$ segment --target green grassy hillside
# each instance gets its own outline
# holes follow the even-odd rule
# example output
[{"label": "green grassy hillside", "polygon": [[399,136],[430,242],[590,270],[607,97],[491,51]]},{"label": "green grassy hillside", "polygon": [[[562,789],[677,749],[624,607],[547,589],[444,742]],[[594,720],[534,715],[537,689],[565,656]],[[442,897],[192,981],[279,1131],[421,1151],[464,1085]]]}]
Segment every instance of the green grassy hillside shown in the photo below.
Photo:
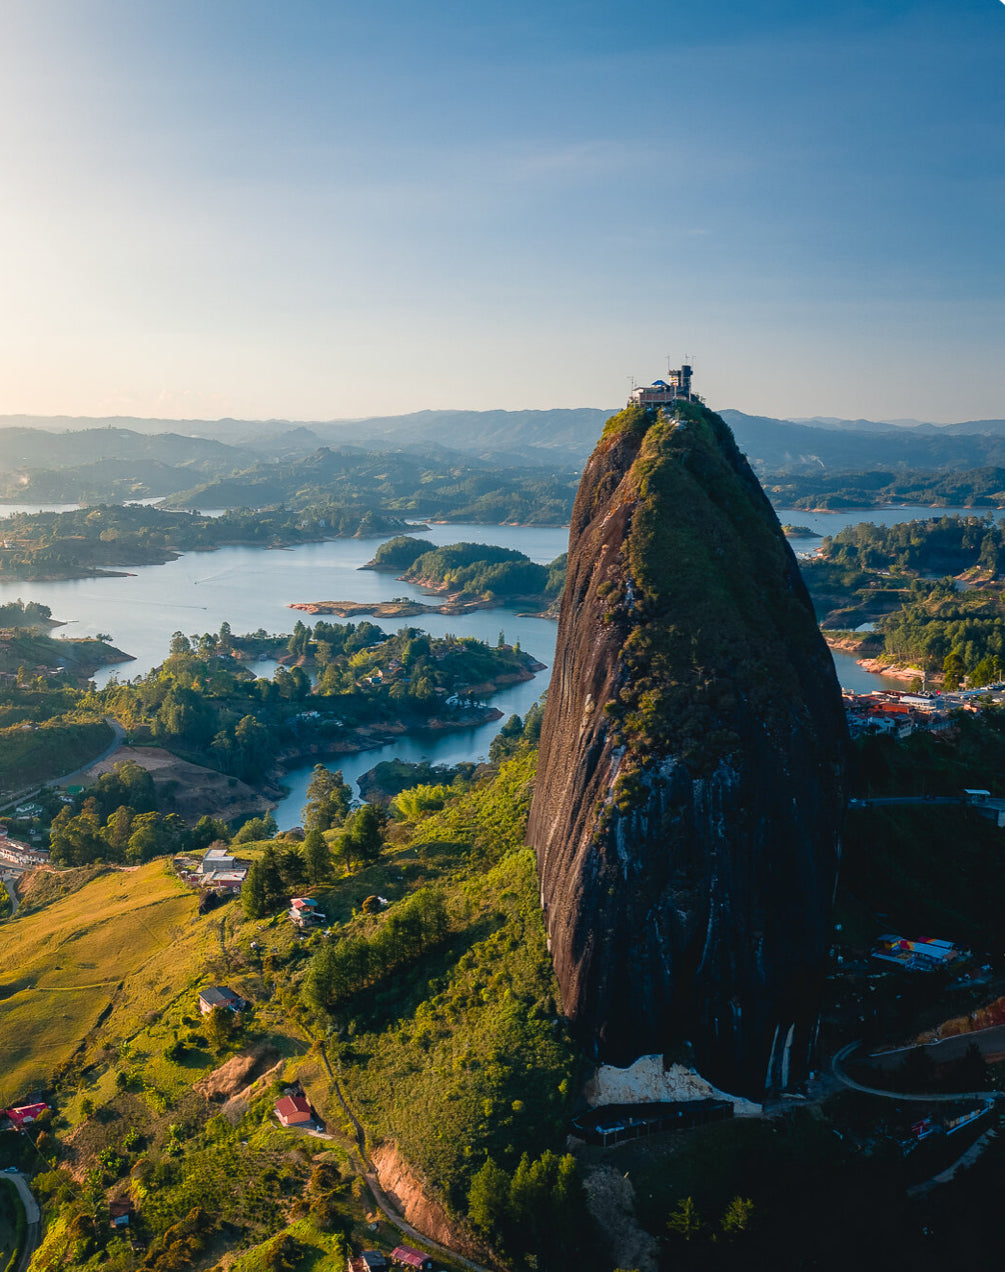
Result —
[{"label": "green grassy hillside", "polygon": [[133,871],[108,872],[72,895],[5,925],[0,943],[0,1040],[4,1094],[16,1099],[33,1086],[46,1086],[48,1077],[64,1066],[106,1010],[114,1009],[116,1032],[124,1038],[141,1026],[145,1015],[162,1007],[197,970],[205,954],[205,933],[190,926],[195,902],[162,860]]},{"label": "green grassy hillside", "polygon": [[[489,1167],[504,1181],[529,1178],[563,1231],[562,1214],[583,1213],[570,1159],[561,1158],[575,1057],[561,1024],[537,900],[535,867],[522,839],[536,756],[524,747],[515,757],[454,797],[443,810],[386,828],[382,856],[357,873],[336,875],[314,890],[335,928],[299,939],[283,913],[250,920],[238,902],[203,917],[166,861],[70,879],[77,890],[40,889],[36,908],[4,925],[0,974],[0,1060],[10,1101],[44,1090],[56,1113],[38,1137],[39,1152],[54,1168],[36,1178],[49,1221],[35,1268],[82,1267],[208,1267],[231,1251],[235,1268],[318,1267],[343,1257],[345,1243],[390,1247],[401,1238],[389,1227],[372,1230],[373,1206],[360,1175],[364,1165],[335,1082],[365,1129],[367,1153],[384,1144],[407,1162],[467,1249],[501,1248],[514,1268],[533,1250],[531,1232],[502,1210],[471,1204],[472,1184]],[[299,1079],[333,1138],[312,1142],[279,1127],[271,1113],[276,1094]],[[198,1013],[197,990],[213,983],[230,985],[253,1005],[222,1032]],[[140,1256],[107,1232],[107,1199],[129,1193],[137,1209],[132,1231]],[[369,961],[359,977],[329,997],[323,967],[362,949]],[[234,1107],[221,1102],[260,1074],[262,1080]],[[389,903],[381,910],[362,903],[377,894]],[[238,1077],[226,1065],[243,1056]],[[10,1157],[0,1136],[0,1166]]]}]

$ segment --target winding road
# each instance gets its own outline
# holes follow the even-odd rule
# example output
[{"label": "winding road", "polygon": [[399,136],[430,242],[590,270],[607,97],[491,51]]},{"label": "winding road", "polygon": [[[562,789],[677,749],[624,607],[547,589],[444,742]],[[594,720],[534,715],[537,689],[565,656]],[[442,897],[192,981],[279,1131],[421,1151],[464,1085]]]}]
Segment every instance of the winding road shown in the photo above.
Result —
[{"label": "winding road", "polygon": [[2,882],[10,899],[11,905],[11,917],[16,916],[20,903],[16,888],[16,881],[11,877],[4,875],[2,878]]},{"label": "winding road", "polygon": [[90,759],[82,766],[58,777],[50,777],[41,782],[36,782],[18,792],[0,804],[0,814],[39,790],[40,786],[51,786],[67,782],[85,773],[94,765],[106,759],[116,751],[122,743],[126,735],[124,727],[112,717],[106,715],[105,722],[113,729],[113,738],[110,744],[97,756]]},{"label": "winding road", "polygon": [[847,1088],[871,1095],[899,1101],[948,1103],[972,1100],[998,1101],[1005,1098],[1005,1092],[993,1090],[951,1093],[910,1093],[893,1091],[867,1086],[849,1077],[842,1068],[844,1060],[861,1045],[859,1040],[845,1046],[832,1058],[831,1069],[836,1080]]},{"label": "winding road", "polygon": [[20,1173],[5,1172],[4,1177],[11,1180],[17,1189],[25,1208],[26,1220],[26,1231],[25,1240],[15,1272],[25,1272],[40,1242],[41,1232],[41,1213],[39,1205],[31,1192],[25,1179]]}]

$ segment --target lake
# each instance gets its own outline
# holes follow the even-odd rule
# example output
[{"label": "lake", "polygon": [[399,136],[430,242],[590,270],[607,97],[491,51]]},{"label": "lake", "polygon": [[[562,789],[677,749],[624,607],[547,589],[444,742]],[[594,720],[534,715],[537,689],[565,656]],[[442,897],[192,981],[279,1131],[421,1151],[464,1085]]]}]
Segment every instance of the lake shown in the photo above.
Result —
[{"label": "lake", "polygon": [[[388,574],[359,569],[373,555],[382,538],[334,540],[277,551],[251,547],[228,547],[205,553],[189,553],[162,565],[138,567],[127,576],[37,583],[0,583],[0,603],[19,597],[49,605],[54,617],[67,623],[55,634],[94,635],[103,631],[136,660],[100,671],[95,678],[100,686],[116,674],[129,677],[144,673],[164,659],[172,633],[179,629],[189,635],[218,630],[224,620],[238,633],[257,630],[289,632],[300,615],[288,608],[290,602],[317,600],[382,601],[404,596],[429,600],[427,593]],[[388,631],[403,625],[420,627],[436,636],[450,632],[496,643],[500,632],[547,666],[533,680],[504,690],[490,701],[505,714],[524,714],[548,685],[557,629],[551,621],[520,615],[514,608],[504,607],[457,616],[427,614],[404,620],[383,620]],[[335,759],[349,782],[381,760],[393,757],[447,763],[485,758],[500,721],[470,729],[398,740],[387,748]],[[467,540],[515,548],[545,565],[567,549],[568,527],[433,524],[420,536],[437,545]],[[958,511],[926,508],[899,508],[867,513],[810,514],[790,509],[777,510],[782,522],[808,525],[824,534],[861,520],[883,520],[883,524]],[[282,828],[298,824],[312,765],[291,771],[284,782],[292,789],[276,814]],[[834,652],[841,684],[858,692],[901,683],[863,671],[850,654]],[[795,547],[811,546],[816,540],[793,541]]]}]

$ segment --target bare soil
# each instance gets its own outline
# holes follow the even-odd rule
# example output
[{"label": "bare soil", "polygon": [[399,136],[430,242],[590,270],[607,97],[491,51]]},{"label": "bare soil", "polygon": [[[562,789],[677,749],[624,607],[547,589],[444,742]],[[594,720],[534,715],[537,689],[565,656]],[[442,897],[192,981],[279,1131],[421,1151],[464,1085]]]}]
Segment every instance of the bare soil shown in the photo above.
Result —
[{"label": "bare soil", "polygon": [[86,771],[81,779],[84,784],[93,782],[103,773],[112,771],[117,763],[131,761],[150,772],[154,782],[160,811],[176,813],[191,825],[204,815],[216,816],[228,822],[240,817],[259,816],[277,805],[243,782],[207,768],[180,759],[162,748],[121,746],[111,755]]}]

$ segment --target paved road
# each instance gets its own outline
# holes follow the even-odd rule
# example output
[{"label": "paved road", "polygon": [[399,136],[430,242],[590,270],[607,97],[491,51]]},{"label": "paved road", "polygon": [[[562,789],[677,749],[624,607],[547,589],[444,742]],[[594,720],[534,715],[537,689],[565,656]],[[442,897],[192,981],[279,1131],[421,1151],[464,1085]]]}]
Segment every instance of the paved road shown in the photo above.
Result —
[{"label": "paved road", "polygon": [[831,1068],[836,1079],[844,1086],[863,1093],[898,1101],[947,1103],[974,1100],[987,1100],[996,1101],[1005,1097],[1005,1093],[998,1091],[983,1091],[950,1093],[913,1093],[899,1092],[867,1086],[852,1079],[843,1070],[843,1061],[862,1044],[857,1041],[844,1046],[832,1059]]},{"label": "paved road", "polygon": [[945,1063],[963,1058],[971,1045],[976,1045],[986,1059],[1005,1057],[1005,1026],[994,1026],[989,1028],[925,1043],[870,1055],[870,1063],[877,1067],[887,1069],[899,1066],[911,1052],[920,1051],[939,1063]]},{"label": "paved road", "polygon": [[41,1230],[41,1213],[39,1205],[31,1192],[25,1179],[21,1174],[5,1173],[5,1177],[11,1180],[17,1188],[25,1208],[27,1224],[25,1242],[15,1272],[25,1272],[40,1242]]},{"label": "paved road", "polygon": [[3,878],[3,884],[7,892],[10,899],[12,908],[11,917],[15,916],[18,910],[20,904],[16,889],[15,882],[10,878],[5,875]]},{"label": "paved road", "polygon": [[996,1129],[992,1128],[983,1133],[967,1150],[948,1167],[929,1179],[907,1189],[907,1195],[913,1197],[923,1196],[938,1186],[952,1180],[958,1170],[972,1165],[997,1134]]},{"label": "paved road", "polygon": [[848,801],[851,808],[862,807],[907,805],[951,805],[972,807],[977,810],[1005,811],[1005,799],[990,797],[976,801],[963,796],[909,795],[896,797],[872,797]]},{"label": "paved road", "polygon": [[72,772],[55,779],[50,779],[47,784],[64,783],[71,782],[75,778],[81,776],[94,766],[111,756],[121,745],[126,735],[124,727],[112,717],[106,716],[105,721],[113,730],[113,739],[110,745],[99,755],[89,760],[82,766]]},{"label": "paved road", "polygon": [[0,813],[16,805],[26,798],[38,791],[41,785],[53,785],[69,782],[88,771],[92,766],[108,758],[122,743],[126,735],[125,729],[112,717],[106,715],[105,720],[113,730],[113,739],[110,745],[99,755],[88,760],[86,764],[71,772],[58,777],[51,777],[42,782],[35,782],[0,804]]}]

